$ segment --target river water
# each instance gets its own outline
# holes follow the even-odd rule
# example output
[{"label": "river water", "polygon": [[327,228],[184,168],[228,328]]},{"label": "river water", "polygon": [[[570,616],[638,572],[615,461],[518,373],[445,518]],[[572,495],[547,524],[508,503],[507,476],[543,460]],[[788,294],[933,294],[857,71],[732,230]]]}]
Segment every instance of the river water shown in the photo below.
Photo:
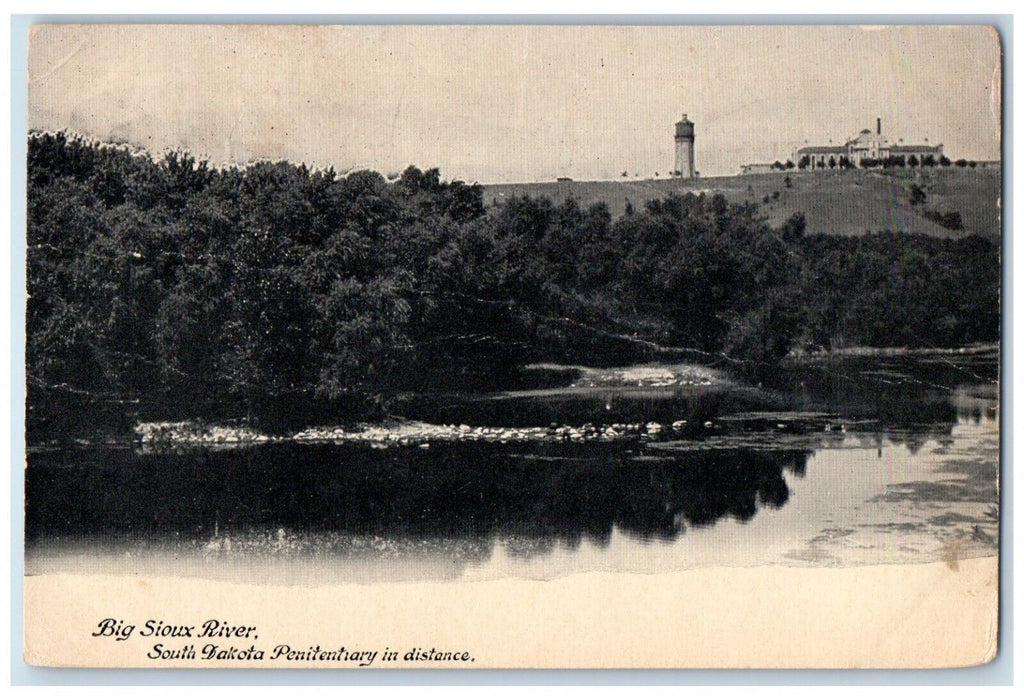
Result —
[{"label": "river water", "polygon": [[[800,363],[757,385],[708,368],[648,366],[614,372],[542,367],[544,378],[535,388],[489,395],[410,397],[402,407],[407,418],[453,428],[439,439],[277,441],[255,445],[84,445],[73,448],[29,450],[26,474],[26,573],[111,573],[186,576],[253,582],[315,583],[454,579],[547,578],[583,571],[659,572],[706,566],[844,566],[960,560],[998,552],[999,423],[996,358],[984,355],[931,355],[917,358],[869,358]],[[486,427],[491,439],[472,438]]]}]

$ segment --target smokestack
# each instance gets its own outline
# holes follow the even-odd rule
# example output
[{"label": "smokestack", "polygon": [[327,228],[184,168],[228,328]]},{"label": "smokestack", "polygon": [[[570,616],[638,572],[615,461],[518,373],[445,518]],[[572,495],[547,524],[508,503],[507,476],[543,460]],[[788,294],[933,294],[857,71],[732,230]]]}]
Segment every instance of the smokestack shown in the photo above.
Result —
[{"label": "smokestack", "polygon": [[877,117],[876,121],[877,129],[877,135],[881,136],[881,121],[880,117]]}]

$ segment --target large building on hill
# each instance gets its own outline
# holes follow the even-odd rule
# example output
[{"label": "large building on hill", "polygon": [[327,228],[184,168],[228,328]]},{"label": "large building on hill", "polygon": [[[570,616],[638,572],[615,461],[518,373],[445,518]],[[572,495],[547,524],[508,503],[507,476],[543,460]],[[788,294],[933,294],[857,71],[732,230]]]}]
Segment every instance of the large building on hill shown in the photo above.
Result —
[{"label": "large building on hill", "polygon": [[917,145],[904,145],[900,143],[891,143],[882,133],[881,118],[876,121],[876,130],[865,129],[841,145],[807,146],[797,149],[793,156],[793,163],[803,169],[823,169],[847,166],[867,167],[883,164],[887,161],[902,159],[903,163],[932,161],[935,165],[943,156],[942,144],[934,145],[923,144]]}]

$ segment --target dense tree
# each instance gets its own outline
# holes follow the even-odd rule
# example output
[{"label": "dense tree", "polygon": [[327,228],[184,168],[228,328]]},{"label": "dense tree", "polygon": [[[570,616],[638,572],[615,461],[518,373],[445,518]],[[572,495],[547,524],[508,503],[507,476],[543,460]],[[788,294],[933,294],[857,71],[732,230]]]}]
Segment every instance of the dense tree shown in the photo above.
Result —
[{"label": "dense tree", "polygon": [[[998,338],[999,249],[984,240],[946,241],[892,233],[853,239],[807,235],[800,213],[773,230],[752,204],[731,204],[721,195],[672,194],[614,220],[606,206],[520,197],[484,210],[481,186],[442,180],[438,171],[411,168],[389,179],[368,171],[339,175],[282,162],[218,169],[178,151],[159,159],[64,136],[40,134],[29,138],[26,351],[29,435],[55,435],[98,424],[95,416],[186,418],[215,413],[273,424],[275,415],[349,417],[380,415],[399,392],[498,387],[524,362],[626,363],[652,356],[697,357],[756,374],[798,346],[922,344],[953,345]],[[963,226],[948,213],[941,223]]]},{"label": "dense tree", "polygon": [[982,340],[995,341],[999,336],[999,253],[991,243],[974,236],[959,240],[936,239],[921,235],[882,233],[853,238],[813,236],[803,239],[807,257],[815,261],[805,280],[804,296],[808,308],[817,310],[805,331],[826,347],[846,345],[953,347]]}]

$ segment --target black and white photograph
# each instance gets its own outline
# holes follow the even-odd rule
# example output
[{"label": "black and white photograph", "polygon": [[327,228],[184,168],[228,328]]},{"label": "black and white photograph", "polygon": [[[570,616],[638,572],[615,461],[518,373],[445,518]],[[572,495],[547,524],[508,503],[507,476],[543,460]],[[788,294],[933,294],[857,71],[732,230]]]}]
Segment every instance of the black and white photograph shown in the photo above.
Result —
[{"label": "black and white photograph", "polygon": [[1000,33],[988,25],[101,24],[36,24],[28,32],[24,482],[25,663],[43,666],[186,668],[950,668],[988,663],[996,656],[999,617],[1003,79]]}]

